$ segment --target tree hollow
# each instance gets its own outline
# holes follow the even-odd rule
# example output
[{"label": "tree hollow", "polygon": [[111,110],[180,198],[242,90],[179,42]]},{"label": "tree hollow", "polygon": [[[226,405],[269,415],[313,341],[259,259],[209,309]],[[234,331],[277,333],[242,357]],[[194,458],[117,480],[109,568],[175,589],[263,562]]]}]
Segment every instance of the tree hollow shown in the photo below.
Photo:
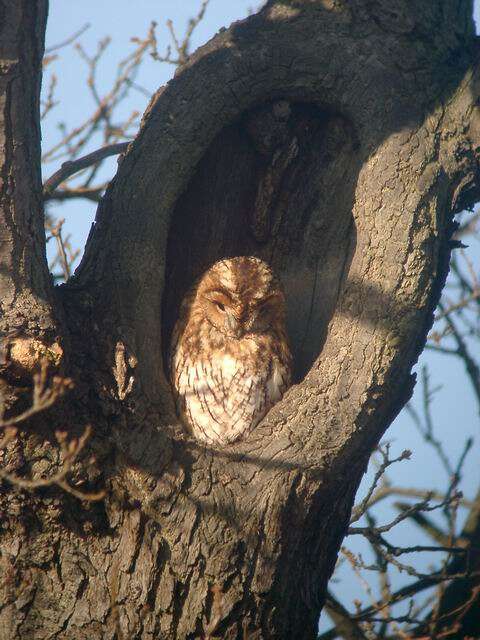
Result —
[{"label": "tree hollow", "polygon": [[171,333],[183,296],[195,280],[216,260],[239,255],[254,255],[268,262],[280,278],[286,292],[288,330],[292,345],[296,380],[302,378],[320,352],[329,321],[334,311],[342,278],[346,272],[355,242],[355,229],[352,216],[352,205],[359,164],[359,150],[352,128],[346,119],[310,104],[276,100],[250,110],[222,130],[213,140],[175,206],[168,236],[165,285],[163,300],[163,334],[164,358],[166,363]]}]

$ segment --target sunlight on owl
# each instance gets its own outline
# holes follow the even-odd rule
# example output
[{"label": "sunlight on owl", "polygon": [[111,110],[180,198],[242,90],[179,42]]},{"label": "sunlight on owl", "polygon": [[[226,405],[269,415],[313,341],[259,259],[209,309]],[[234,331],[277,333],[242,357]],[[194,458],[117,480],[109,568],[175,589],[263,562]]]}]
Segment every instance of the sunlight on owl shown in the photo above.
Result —
[{"label": "sunlight on owl", "polygon": [[278,281],[267,264],[256,257],[236,257],[218,261],[199,279],[186,295],[182,303],[179,316],[173,332],[170,359],[171,381],[176,397],[178,411],[183,421],[197,439],[213,444],[227,444],[248,433],[281,398],[290,384],[291,376],[291,356],[285,326],[285,297]]}]

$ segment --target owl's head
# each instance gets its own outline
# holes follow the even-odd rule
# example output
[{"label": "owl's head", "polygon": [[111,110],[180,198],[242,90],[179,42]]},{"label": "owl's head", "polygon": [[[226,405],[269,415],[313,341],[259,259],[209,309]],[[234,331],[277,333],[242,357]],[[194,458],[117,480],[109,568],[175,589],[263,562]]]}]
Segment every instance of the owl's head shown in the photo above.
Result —
[{"label": "owl's head", "polygon": [[241,339],[244,335],[265,333],[271,331],[283,331],[285,323],[285,297],[278,281],[267,264],[258,258],[247,256],[220,260],[211,267],[198,282],[195,299],[196,306],[200,308],[206,320],[221,333],[231,338]]}]

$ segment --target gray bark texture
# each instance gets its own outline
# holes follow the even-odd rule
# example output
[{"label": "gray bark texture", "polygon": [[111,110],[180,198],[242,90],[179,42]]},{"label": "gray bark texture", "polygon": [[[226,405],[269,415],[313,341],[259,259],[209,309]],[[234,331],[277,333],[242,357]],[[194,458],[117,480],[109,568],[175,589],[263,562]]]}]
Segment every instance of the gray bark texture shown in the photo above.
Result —
[{"label": "gray bark texture", "polygon": [[[29,492],[4,483],[0,488],[0,638],[5,639],[313,639],[326,590],[347,525],[354,496],[374,446],[412,393],[411,369],[424,345],[448,267],[453,213],[478,200],[480,132],[478,55],[469,0],[272,0],[257,14],[222,31],[198,51],[153,98],[141,125],[100,205],[80,268],[67,285],[53,291],[45,261],[39,178],[38,92],[46,3],[0,1],[0,179],[2,323],[4,333],[35,338],[56,354],[55,366],[73,379],[75,387],[65,401],[34,418],[3,461],[20,476],[45,477],[59,469],[53,431],[61,426],[78,435],[88,423],[94,429],[85,457],[72,467],[69,483],[88,491],[108,488],[104,501],[82,501],[54,486]],[[219,256],[253,254],[268,260],[282,279],[287,294],[289,328],[296,365],[296,382],[248,438],[218,450],[188,439],[176,418],[164,364],[180,299],[191,281]],[[12,415],[28,402],[28,375],[11,362],[5,350],[4,391]]]}]

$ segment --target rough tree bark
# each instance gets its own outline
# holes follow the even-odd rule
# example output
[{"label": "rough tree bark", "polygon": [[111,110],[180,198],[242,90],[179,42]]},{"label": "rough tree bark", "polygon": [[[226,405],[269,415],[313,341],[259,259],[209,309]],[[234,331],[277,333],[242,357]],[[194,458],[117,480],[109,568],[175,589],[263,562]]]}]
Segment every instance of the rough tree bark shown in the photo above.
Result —
[{"label": "rough tree bark", "polygon": [[[414,3],[404,0],[273,0],[259,13],[224,30],[196,52],[154,99],[98,210],[82,263],[71,282],[54,292],[46,274],[39,192],[38,80],[46,10],[44,2],[0,3],[1,141],[2,288],[3,332],[56,349],[50,363],[76,382],[68,402],[55,406],[45,418],[36,417],[5,459],[18,474],[52,474],[59,463],[51,438],[52,429],[63,423],[76,433],[90,422],[94,430],[89,452],[97,462],[82,461],[73,469],[72,482],[86,489],[108,486],[107,498],[100,502],[81,501],[53,487],[31,493],[15,491],[6,481],[2,487],[0,636],[6,638],[314,638],[325,591],[348,520],[352,502],[371,451],[411,393],[414,380],[409,372],[424,344],[448,266],[453,213],[478,198],[480,130],[477,56],[471,2],[451,0]],[[296,361],[296,384],[247,439],[219,450],[208,449],[186,438],[175,416],[163,362],[178,303],[188,283],[217,256],[247,253],[269,259],[285,284],[289,306],[289,325]],[[5,351],[4,387],[10,413],[24,401],[30,362],[11,346]]]}]

